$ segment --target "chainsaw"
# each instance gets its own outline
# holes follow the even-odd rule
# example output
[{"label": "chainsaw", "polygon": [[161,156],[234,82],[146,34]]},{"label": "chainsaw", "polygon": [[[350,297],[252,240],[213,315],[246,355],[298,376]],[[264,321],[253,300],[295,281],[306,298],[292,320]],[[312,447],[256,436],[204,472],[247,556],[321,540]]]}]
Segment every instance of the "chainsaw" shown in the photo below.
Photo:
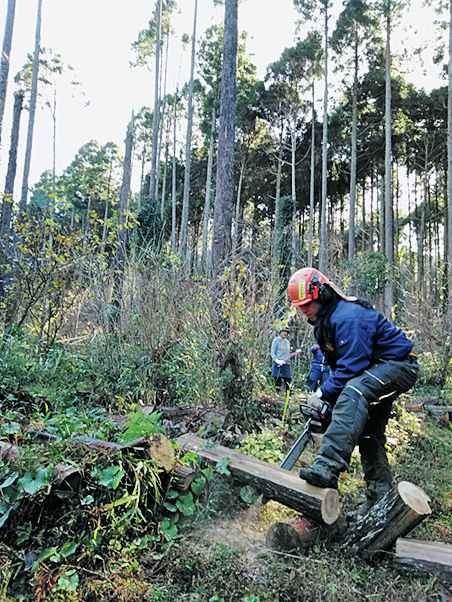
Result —
[{"label": "chainsaw", "polygon": [[331,420],[331,408],[325,403],[321,410],[318,410],[312,406],[305,404],[300,404],[300,409],[302,413],[307,419],[304,430],[279,466],[281,468],[290,471],[310,441],[313,441],[312,433],[324,433]]}]

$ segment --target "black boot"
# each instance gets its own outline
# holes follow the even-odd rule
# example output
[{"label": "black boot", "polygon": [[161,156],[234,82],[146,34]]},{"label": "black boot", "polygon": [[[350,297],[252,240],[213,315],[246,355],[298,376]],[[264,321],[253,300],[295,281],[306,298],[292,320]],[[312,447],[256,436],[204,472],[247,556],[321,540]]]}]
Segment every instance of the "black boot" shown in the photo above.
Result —
[{"label": "black boot", "polygon": [[302,468],[300,472],[300,477],[310,484],[322,488],[331,488],[338,489],[338,473],[323,463],[315,463],[311,468]]}]

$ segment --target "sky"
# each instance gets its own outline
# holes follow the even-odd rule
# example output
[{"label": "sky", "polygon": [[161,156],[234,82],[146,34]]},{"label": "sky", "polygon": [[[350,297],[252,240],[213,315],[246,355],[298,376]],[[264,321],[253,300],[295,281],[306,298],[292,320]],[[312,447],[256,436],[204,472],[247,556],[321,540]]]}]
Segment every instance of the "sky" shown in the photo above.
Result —
[{"label": "sky", "polygon": [[[61,55],[64,63],[74,69],[68,77],[62,77],[57,84],[57,135],[56,172],[59,176],[73,160],[79,148],[91,140],[96,140],[103,145],[112,140],[124,154],[126,129],[133,110],[137,112],[143,106],[154,106],[154,73],[145,68],[129,67],[135,56],[131,47],[140,30],[146,28],[155,8],[155,0],[43,0],[42,15],[41,46]],[[267,65],[278,59],[282,51],[293,44],[298,14],[294,9],[292,0],[244,0],[239,7],[239,31],[248,31],[247,47],[260,77],[264,77]],[[4,187],[8,158],[13,106],[14,76],[26,62],[28,54],[34,50],[38,0],[17,0],[5,114],[0,153],[0,190]],[[179,44],[182,33],[192,34],[194,7],[194,0],[176,0],[180,11],[173,21],[177,39],[170,42],[170,59],[167,91],[171,92],[175,87],[179,72],[181,84],[189,80],[190,48],[183,53]],[[36,110],[31,166],[29,184],[33,186],[43,171],[52,168],[52,121],[50,109],[44,106]],[[418,9],[421,0],[413,0],[414,6],[404,25],[410,26],[413,44],[432,43],[425,24],[433,19]],[[224,14],[223,7],[214,8],[212,0],[198,0],[197,41],[209,26],[222,21]],[[22,174],[28,123],[28,111],[22,113],[18,168],[15,185],[15,197],[19,195],[22,183]],[[138,192],[140,168],[134,164],[131,190]],[[0,28],[6,19],[7,0],[0,0]],[[333,0],[336,13],[342,6],[341,0]],[[81,86],[70,86],[71,79],[81,82]],[[435,70],[429,67],[426,75],[436,75]]]}]

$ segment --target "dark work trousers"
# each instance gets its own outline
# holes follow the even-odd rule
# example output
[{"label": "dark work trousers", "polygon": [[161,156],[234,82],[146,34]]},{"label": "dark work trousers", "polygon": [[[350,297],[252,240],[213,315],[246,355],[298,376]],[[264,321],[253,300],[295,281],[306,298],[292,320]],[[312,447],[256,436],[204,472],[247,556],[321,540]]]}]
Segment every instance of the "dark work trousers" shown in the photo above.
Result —
[{"label": "dark work trousers", "polygon": [[369,490],[375,489],[381,492],[388,490],[392,482],[392,476],[385,448],[385,429],[389,419],[393,401],[401,394],[409,390],[417,379],[418,367],[415,356],[408,356],[402,360],[389,360],[376,363],[357,377],[350,379],[336,401],[332,414],[332,420],[323,438],[319,454],[314,463],[326,464],[335,475],[347,470],[354,447],[358,443],[365,479]]}]

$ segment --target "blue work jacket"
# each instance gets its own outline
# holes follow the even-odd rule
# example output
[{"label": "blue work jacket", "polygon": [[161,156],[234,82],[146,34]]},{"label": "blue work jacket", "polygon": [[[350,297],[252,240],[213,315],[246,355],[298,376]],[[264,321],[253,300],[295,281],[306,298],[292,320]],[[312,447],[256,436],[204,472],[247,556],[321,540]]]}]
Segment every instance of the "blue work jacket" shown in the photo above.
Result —
[{"label": "blue work jacket", "polygon": [[372,365],[378,361],[385,360],[403,360],[412,350],[413,344],[400,329],[390,322],[380,313],[372,309],[368,309],[356,303],[340,300],[330,319],[334,337],[333,342],[334,350],[327,353],[329,363],[332,369],[331,375],[327,382],[322,386],[322,396],[327,402],[334,403],[348,381],[361,374]]}]

